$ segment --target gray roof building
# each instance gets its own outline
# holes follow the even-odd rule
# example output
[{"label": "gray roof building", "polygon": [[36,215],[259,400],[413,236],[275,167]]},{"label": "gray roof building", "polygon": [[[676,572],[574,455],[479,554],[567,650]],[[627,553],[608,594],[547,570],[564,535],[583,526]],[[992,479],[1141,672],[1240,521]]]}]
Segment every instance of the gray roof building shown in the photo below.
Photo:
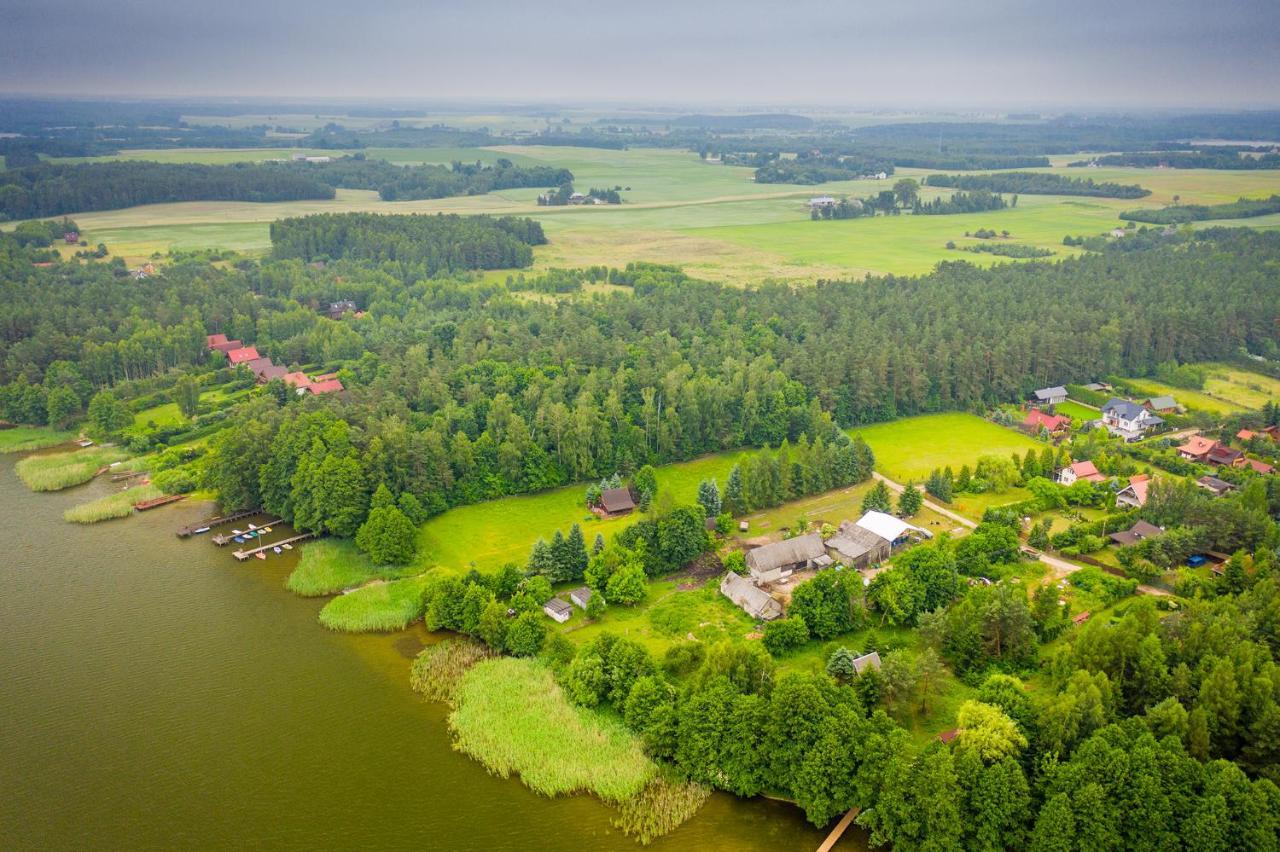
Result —
[{"label": "gray roof building", "polygon": [[877,652],[874,651],[854,659],[852,664],[857,674],[862,675],[869,667],[878,671],[881,667],[881,660]]},{"label": "gray roof building", "polygon": [[814,559],[827,554],[820,533],[812,533],[758,547],[746,553],[745,562],[756,582],[773,582],[795,570],[807,568]]},{"label": "gray roof building", "polygon": [[769,620],[779,618],[782,614],[782,607],[779,602],[745,578],[731,571],[725,574],[720,585],[720,592],[754,618]]},{"label": "gray roof building", "polygon": [[863,567],[868,564],[881,561],[889,557],[892,544],[875,533],[852,522],[843,521],[836,535],[827,540],[826,547],[837,554],[840,560],[854,567]]}]

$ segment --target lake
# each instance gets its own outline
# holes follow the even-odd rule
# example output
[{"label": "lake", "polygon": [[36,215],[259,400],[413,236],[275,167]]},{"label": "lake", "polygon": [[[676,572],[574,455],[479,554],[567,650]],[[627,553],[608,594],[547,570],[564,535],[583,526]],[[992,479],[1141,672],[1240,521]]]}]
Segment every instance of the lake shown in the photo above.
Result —
[{"label": "lake", "polygon": [[[208,505],[181,503],[122,520],[82,528],[61,521],[63,509],[108,491],[103,481],[55,494],[30,494],[13,475],[14,456],[0,457],[0,591],[0,846],[7,850],[85,847],[103,849],[244,847],[291,848],[417,848],[461,850],[617,849],[634,851],[643,848],[611,827],[612,811],[589,796],[543,799],[512,779],[500,779],[451,749],[443,705],[424,702],[407,687],[410,660],[433,637],[420,627],[394,635],[347,636],[326,631],[315,620],[323,601],[299,599],[282,588],[296,554],[239,563],[205,536],[180,541],[174,530],[208,513]],[[791,805],[717,795],[687,824],[649,849],[814,850],[823,837]],[[839,848],[861,848],[861,838],[849,835]]]}]

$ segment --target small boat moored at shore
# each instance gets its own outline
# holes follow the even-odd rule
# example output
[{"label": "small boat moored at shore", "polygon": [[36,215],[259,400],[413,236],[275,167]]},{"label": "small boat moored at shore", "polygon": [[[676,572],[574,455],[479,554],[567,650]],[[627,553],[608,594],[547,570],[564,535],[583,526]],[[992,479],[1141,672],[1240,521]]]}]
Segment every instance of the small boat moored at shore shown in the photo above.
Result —
[{"label": "small boat moored at shore", "polygon": [[266,555],[264,551],[258,551],[255,555],[258,559],[262,560],[266,560]]},{"label": "small boat moored at shore", "polygon": [[281,547],[277,546],[273,548],[273,549],[276,554],[280,554],[283,552]]}]

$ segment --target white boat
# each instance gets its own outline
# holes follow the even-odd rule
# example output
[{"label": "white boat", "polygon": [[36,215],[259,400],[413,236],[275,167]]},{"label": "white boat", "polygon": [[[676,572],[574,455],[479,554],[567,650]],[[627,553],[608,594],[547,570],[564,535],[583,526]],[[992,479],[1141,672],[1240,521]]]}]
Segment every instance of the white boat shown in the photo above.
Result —
[{"label": "white boat", "polygon": [[257,529],[257,525],[251,523],[248,525],[250,530],[252,530]]},{"label": "white boat", "polygon": [[201,527],[194,530],[192,534],[199,534],[207,532],[210,530],[210,527],[206,526],[205,527]]},{"label": "white boat", "polygon": [[282,545],[283,549],[288,550],[292,550],[293,546],[287,543]]},{"label": "white boat", "polygon": [[274,547],[274,551],[277,555],[278,554],[282,553],[282,549],[279,545]]},{"label": "white boat", "polygon": [[234,536],[238,536],[243,535],[243,531],[242,531],[238,529],[233,529],[232,531],[232,535]]}]

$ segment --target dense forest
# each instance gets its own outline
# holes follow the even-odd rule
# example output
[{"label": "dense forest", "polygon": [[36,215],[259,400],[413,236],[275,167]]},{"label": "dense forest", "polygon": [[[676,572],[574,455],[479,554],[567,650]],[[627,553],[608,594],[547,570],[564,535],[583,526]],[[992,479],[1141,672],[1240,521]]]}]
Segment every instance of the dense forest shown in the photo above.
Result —
[{"label": "dense forest", "polygon": [[788,183],[808,185],[868,177],[873,177],[879,173],[892,174],[895,168],[891,160],[856,156],[812,156],[803,154],[794,158],[775,157],[755,170],[756,183]]},{"label": "dense forest", "polygon": [[1266,153],[1257,156],[1245,155],[1231,148],[1198,151],[1177,151],[1137,152],[1105,155],[1090,159],[1069,163],[1070,167],[1085,167],[1093,165],[1150,168],[1161,167],[1168,168],[1236,170],[1273,169],[1280,168],[1280,154]]},{"label": "dense forest", "polygon": [[1088,178],[1073,178],[1051,173],[1008,172],[996,174],[962,175],[948,175],[936,174],[926,177],[924,183],[929,186],[972,190],[984,190],[996,193],[1010,193],[1106,197],[1133,199],[1149,196],[1151,191],[1137,185],[1127,185],[1110,182],[1097,183]]},{"label": "dense forest", "polygon": [[320,181],[337,188],[376,190],[384,201],[434,199],[454,196],[482,194],[501,189],[529,187],[552,187],[573,181],[570,170],[546,166],[523,167],[514,165],[510,160],[500,159],[493,165],[455,162],[448,166],[426,164],[402,166],[383,160],[366,158],[363,153],[325,163],[293,162],[279,167]]},{"label": "dense forest", "polygon": [[80,164],[44,164],[0,172],[0,215],[15,219],[63,215],[72,212],[116,209],[146,204],[212,200],[263,202],[334,198],[334,188],[314,178],[273,167],[247,163],[219,166],[130,161]]},{"label": "dense forest", "polygon": [[1165,225],[1217,219],[1232,219],[1256,217],[1280,212],[1280,195],[1273,195],[1265,199],[1255,199],[1241,198],[1235,202],[1212,205],[1192,204],[1171,206],[1159,209],[1142,209],[1121,212],[1120,218],[1131,221]]},{"label": "dense forest", "polygon": [[385,215],[365,213],[319,215],[278,220],[270,228],[274,256],[281,258],[299,258],[306,260],[347,258],[377,263],[396,262],[414,273],[425,276],[465,270],[526,267],[532,263],[532,246],[546,243],[540,224],[528,218],[445,215]]}]

